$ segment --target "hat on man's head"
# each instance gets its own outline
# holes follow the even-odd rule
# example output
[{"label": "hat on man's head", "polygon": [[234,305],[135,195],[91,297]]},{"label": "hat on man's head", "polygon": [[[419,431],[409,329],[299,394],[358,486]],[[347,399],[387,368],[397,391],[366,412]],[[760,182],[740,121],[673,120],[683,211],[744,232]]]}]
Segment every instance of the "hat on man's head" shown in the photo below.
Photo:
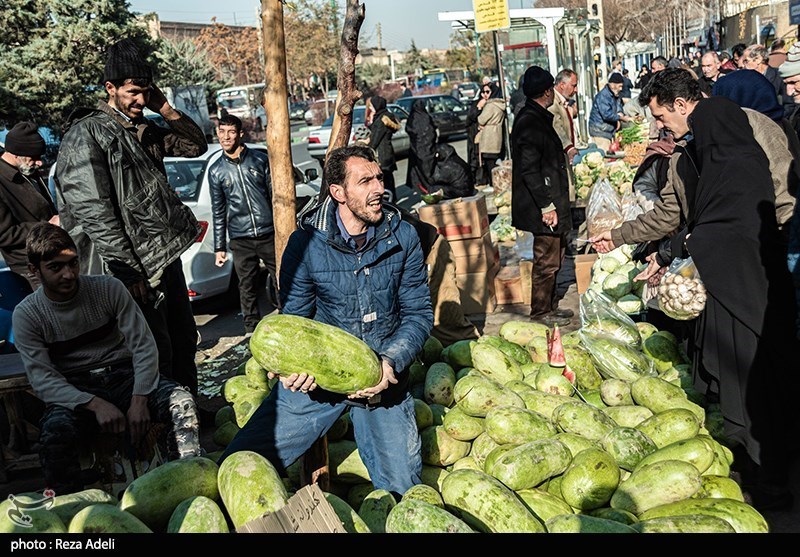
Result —
[{"label": "hat on man's head", "polygon": [[608,79],[608,83],[616,83],[623,84],[624,82],[623,76],[619,73],[615,72],[610,75]]},{"label": "hat on man's head", "polygon": [[152,68],[140,54],[134,42],[130,39],[126,38],[110,46],[107,52],[107,60],[104,71],[103,82],[128,79],[144,78],[152,81]]},{"label": "hat on man's head", "polygon": [[791,77],[800,74],[800,43],[794,43],[787,52],[787,56],[786,61],[779,66],[779,72],[782,78]]},{"label": "hat on man's head", "polygon": [[14,155],[34,158],[39,160],[45,152],[46,146],[43,137],[39,134],[36,124],[27,121],[18,123],[7,133],[5,144],[5,150]]},{"label": "hat on man's head", "polygon": [[525,71],[523,85],[523,91],[526,97],[536,97],[553,87],[555,80],[550,72],[538,66],[531,66]]}]

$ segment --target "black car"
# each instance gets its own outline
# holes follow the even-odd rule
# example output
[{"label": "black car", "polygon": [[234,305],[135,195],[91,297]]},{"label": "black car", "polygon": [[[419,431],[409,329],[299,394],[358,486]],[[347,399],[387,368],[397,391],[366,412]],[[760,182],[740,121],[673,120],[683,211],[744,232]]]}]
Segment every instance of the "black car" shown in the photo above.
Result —
[{"label": "black car", "polygon": [[289,112],[290,120],[303,120],[305,112],[309,109],[309,104],[304,101],[298,101],[290,103],[289,108]]},{"label": "black car", "polygon": [[431,115],[438,130],[440,139],[445,139],[452,136],[466,133],[466,118],[468,110],[468,106],[450,95],[438,94],[407,97],[401,97],[394,102],[410,113],[413,102],[419,99],[425,100],[427,110]]}]

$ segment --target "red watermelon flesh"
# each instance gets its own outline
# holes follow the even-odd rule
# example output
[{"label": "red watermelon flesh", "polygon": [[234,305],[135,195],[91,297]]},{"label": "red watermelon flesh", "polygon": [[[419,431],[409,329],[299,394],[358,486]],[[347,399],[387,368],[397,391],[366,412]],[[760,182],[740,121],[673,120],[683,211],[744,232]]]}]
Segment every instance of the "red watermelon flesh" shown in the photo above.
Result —
[{"label": "red watermelon flesh", "polygon": [[549,364],[554,367],[566,367],[566,361],[559,328],[556,324],[551,334],[549,330],[546,335],[547,339]]},{"label": "red watermelon flesh", "polygon": [[569,366],[565,366],[562,375],[567,378],[570,382],[570,383],[574,385],[576,381],[576,376],[575,372],[570,369]]}]

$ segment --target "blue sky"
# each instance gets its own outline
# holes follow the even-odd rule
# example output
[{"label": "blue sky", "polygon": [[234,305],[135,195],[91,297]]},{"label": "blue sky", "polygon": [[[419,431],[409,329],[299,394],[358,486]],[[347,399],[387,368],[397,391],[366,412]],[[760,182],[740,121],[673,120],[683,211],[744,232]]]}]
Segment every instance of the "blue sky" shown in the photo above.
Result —
[{"label": "blue sky", "polygon": [[[366,8],[366,15],[361,34],[369,46],[377,46],[377,23],[381,24],[382,43],[385,48],[403,50],[409,47],[413,38],[418,48],[447,48],[450,34],[450,23],[438,22],[437,12],[472,10],[472,0],[361,0]],[[219,23],[246,25],[255,25],[257,8],[260,4],[259,0],[154,0],[129,0],[132,11],[143,13],[156,12],[162,20],[206,23],[216,16]],[[511,9],[532,5],[532,0],[508,0]],[[343,8],[346,0],[338,0],[339,6]]]}]

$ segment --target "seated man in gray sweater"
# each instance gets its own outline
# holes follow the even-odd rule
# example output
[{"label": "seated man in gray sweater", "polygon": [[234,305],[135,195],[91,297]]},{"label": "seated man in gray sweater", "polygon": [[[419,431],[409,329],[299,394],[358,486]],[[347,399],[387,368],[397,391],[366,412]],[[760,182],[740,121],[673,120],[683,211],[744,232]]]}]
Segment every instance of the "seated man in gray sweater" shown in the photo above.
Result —
[{"label": "seated man in gray sweater", "polygon": [[31,387],[46,406],[40,425],[39,455],[47,486],[60,495],[84,489],[79,458],[80,443],[99,430],[125,436],[133,448],[141,441],[150,428],[151,420],[169,425],[168,447],[170,459],[200,455],[199,425],[194,397],[183,387],[159,375],[157,346],[141,311],[121,281],[108,275],[80,276],[78,252],[67,231],[48,223],[39,223],[30,230],[26,246],[30,272],[40,280],[42,287],[28,296],[14,309],[13,322],[16,341]]}]

